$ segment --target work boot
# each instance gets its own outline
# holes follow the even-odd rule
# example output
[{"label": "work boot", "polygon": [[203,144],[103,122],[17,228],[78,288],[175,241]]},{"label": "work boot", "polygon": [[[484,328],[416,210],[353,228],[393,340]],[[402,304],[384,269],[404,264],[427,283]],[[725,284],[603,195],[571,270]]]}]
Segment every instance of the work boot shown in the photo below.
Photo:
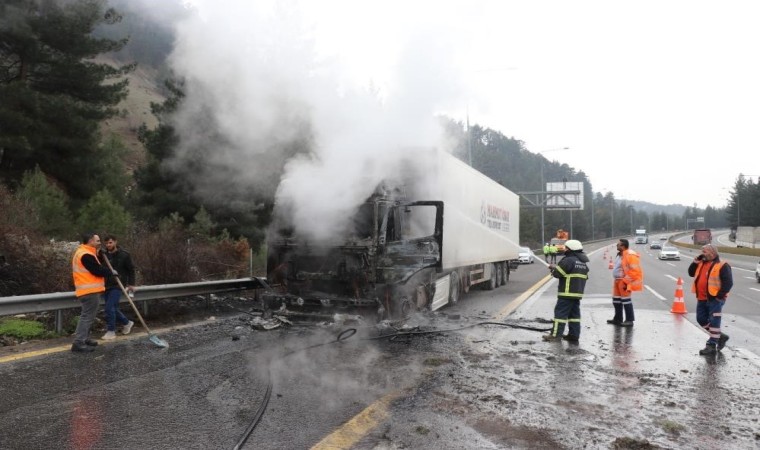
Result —
[{"label": "work boot", "polygon": [[72,352],[92,352],[94,351],[94,347],[88,346],[84,344],[73,343],[71,349]]},{"label": "work boot", "polygon": [[98,342],[95,340],[91,339],[87,339],[86,341],[85,339],[85,345],[93,347],[98,346]]},{"label": "work boot", "polygon": [[567,334],[569,335],[566,335],[562,336],[562,339],[570,342],[577,342],[579,341],[579,337],[578,336]]},{"label": "work boot", "polygon": [[111,340],[116,338],[116,335],[114,331],[107,331],[102,337],[101,339],[106,340]]},{"label": "work boot", "polygon": [[721,350],[725,347],[726,343],[729,339],[729,337],[727,334],[721,333],[718,342],[717,346],[717,350]]},{"label": "work boot", "polygon": [[546,334],[542,336],[543,341],[552,342],[556,342],[561,340],[561,337],[559,336],[555,336],[551,334]]},{"label": "work boot", "polygon": [[124,325],[122,329],[122,334],[127,335],[131,332],[132,327],[134,326],[134,322],[133,321],[129,321],[128,324]]},{"label": "work boot", "polygon": [[700,356],[701,355],[715,355],[717,352],[716,345],[714,344],[706,344],[705,348],[699,351]]},{"label": "work boot", "polygon": [[621,320],[609,319],[606,321],[608,324],[612,324],[614,325],[619,326],[623,323],[622,322]]},{"label": "work boot", "polygon": [[625,327],[631,327],[635,324],[631,321],[624,321],[620,323],[620,326]]}]

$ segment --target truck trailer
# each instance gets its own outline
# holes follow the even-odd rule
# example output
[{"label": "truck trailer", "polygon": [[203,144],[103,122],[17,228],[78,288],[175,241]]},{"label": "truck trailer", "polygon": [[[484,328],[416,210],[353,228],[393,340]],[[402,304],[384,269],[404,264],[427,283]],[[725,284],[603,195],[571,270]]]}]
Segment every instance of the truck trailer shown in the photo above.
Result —
[{"label": "truck trailer", "polygon": [[760,248],[760,227],[739,226],[741,227],[737,227],[736,232],[735,243],[737,247],[754,248]]},{"label": "truck trailer", "polygon": [[267,265],[268,279],[273,289],[262,296],[268,307],[324,308],[375,307],[381,317],[399,318],[421,309],[435,310],[449,303],[456,303],[471,287],[479,285],[490,291],[509,281],[511,270],[516,269],[519,250],[519,196],[446,152],[424,148],[411,154],[408,161],[399,162],[399,173],[380,184],[366,201],[356,209],[349,222],[355,225],[328,243],[320,243],[295,233],[290,218],[275,206],[273,226],[267,236]]},{"label": "truck trailer", "polygon": [[712,237],[710,229],[695,229],[692,238],[693,244],[698,245],[704,245],[708,244],[712,242]]}]

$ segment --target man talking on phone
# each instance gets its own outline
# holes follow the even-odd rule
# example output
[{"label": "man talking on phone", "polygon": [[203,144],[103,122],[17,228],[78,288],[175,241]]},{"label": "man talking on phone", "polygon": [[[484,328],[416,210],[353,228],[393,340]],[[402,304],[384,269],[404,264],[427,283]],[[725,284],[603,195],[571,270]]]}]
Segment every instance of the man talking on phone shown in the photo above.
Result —
[{"label": "man talking on phone", "polygon": [[697,300],[696,320],[707,331],[710,336],[704,349],[699,351],[699,355],[714,355],[723,348],[730,337],[721,332],[722,309],[733,285],[732,270],[728,263],[720,261],[717,247],[711,244],[702,246],[702,253],[693,260],[688,269],[689,276],[694,278],[691,288],[691,292],[696,294]]}]

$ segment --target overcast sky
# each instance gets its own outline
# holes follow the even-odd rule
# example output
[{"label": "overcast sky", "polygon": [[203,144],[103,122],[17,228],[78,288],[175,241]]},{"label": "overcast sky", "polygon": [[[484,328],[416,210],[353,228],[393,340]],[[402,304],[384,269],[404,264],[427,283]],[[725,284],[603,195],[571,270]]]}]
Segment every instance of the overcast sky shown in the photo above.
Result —
[{"label": "overcast sky", "polygon": [[[599,1],[389,1],[377,2],[322,0],[315,2],[286,2],[311,31],[314,45],[321,57],[340,69],[341,82],[371,86],[387,98],[410,89],[398,89],[399,78],[408,80],[411,72],[422,73],[436,100],[433,109],[464,121],[469,113],[470,121],[525,142],[528,149],[586,172],[596,192],[612,191],[617,198],[667,204],[724,206],[729,192],[740,172],[757,178],[760,173],[760,159],[754,154],[760,146],[760,47],[760,2],[652,1],[621,2]],[[233,7],[239,2],[207,2],[209,8]]]}]

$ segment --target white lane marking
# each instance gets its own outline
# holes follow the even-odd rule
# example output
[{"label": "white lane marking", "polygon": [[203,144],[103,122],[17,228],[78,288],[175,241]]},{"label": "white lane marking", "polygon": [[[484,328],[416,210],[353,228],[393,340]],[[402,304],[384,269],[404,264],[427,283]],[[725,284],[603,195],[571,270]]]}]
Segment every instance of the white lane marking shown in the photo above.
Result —
[{"label": "white lane marking", "polygon": [[750,272],[754,272],[754,269],[747,269],[739,267],[733,266],[733,265],[731,266],[732,270],[738,270]]},{"label": "white lane marking", "polygon": [[664,297],[657,292],[648,285],[645,285],[645,288],[661,301],[665,301],[666,300],[665,297]]},{"label": "white lane marking", "polygon": [[669,274],[663,274],[667,277],[674,281],[677,281],[678,278],[673,276]]},{"label": "white lane marking", "polygon": [[750,288],[750,290],[754,290],[755,291],[760,292],[760,289],[754,288]]},{"label": "white lane marking", "polygon": [[755,365],[759,367],[760,367],[760,359],[757,355],[750,351],[743,348],[733,348],[734,351],[741,354],[748,360]]}]

